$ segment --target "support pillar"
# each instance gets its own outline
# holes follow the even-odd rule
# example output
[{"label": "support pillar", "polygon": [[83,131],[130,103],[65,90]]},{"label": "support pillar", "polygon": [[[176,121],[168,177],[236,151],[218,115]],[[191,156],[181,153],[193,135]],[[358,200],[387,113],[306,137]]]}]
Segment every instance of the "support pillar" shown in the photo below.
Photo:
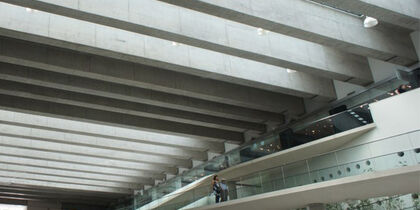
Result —
[{"label": "support pillar", "polygon": [[251,130],[244,132],[244,138],[245,142],[251,141],[255,139],[260,136],[260,133],[256,131],[249,131]]},{"label": "support pillar", "polygon": [[237,199],[237,191],[236,182],[229,181],[228,183],[227,181],[227,185],[229,190],[229,200],[232,200]]}]

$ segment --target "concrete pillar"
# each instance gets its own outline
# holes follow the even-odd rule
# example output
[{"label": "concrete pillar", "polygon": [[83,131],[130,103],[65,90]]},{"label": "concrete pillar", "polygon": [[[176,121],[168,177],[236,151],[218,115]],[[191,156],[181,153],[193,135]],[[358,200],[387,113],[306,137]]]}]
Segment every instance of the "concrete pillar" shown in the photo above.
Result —
[{"label": "concrete pillar", "polygon": [[237,148],[237,147],[241,146],[237,144],[234,144],[226,142],[224,143],[225,149],[225,153]]},{"label": "concrete pillar", "polygon": [[306,210],[326,210],[325,204],[317,203],[315,204],[309,204],[306,208]]},{"label": "concrete pillar", "polygon": [[244,138],[245,142],[247,142],[255,139],[260,136],[260,133],[256,131],[252,131],[251,130],[244,132]]},{"label": "concrete pillar", "polygon": [[178,168],[178,174],[182,174],[184,172],[190,170],[188,168],[184,168],[180,167],[182,168]]},{"label": "concrete pillar", "polygon": [[417,55],[417,56],[420,60],[420,31],[415,31],[410,34],[410,35],[414,45]]},{"label": "concrete pillar", "polygon": [[211,160],[216,157],[220,155],[221,155],[221,153],[209,152],[207,152],[208,156],[208,160]]},{"label": "concrete pillar", "polygon": [[232,200],[237,199],[237,193],[236,182],[233,182],[229,181],[228,183],[227,181],[227,185],[229,190],[229,200]]},{"label": "concrete pillar", "polygon": [[192,160],[192,166],[193,168],[204,163],[204,161],[196,160]]}]

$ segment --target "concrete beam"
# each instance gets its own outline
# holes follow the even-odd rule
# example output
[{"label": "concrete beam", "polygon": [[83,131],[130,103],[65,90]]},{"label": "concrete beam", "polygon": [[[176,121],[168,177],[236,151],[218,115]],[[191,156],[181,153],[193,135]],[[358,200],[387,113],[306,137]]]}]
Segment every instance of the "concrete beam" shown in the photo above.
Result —
[{"label": "concrete beam", "polygon": [[100,200],[105,199],[109,201],[116,198],[120,198],[121,195],[111,193],[101,192],[94,192],[84,191],[65,189],[61,189],[45,187],[40,187],[40,186],[35,188],[30,186],[20,186],[16,184],[15,184],[11,186],[4,183],[2,184],[4,185],[0,185],[0,190],[3,192],[11,192],[20,193],[28,195],[38,194],[39,195],[55,195],[58,197],[63,197],[68,196],[66,197],[80,198],[84,197],[85,198],[94,198]]},{"label": "concrete beam", "polygon": [[[136,188],[141,188],[142,185],[155,183],[152,178],[138,178],[136,179],[127,177],[113,176],[101,174],[92,173],[88,173],[73,171],[54,169],[38,167],[19,165],[12,164],[8,163],[2,163],[0,166],[1,169],[7,171],[39,174],[42,175],[49,175],[53,176],[75,178],[77,179],[92,180],[110,182],[117,183],[134,184],[138,185],[127,185],[127,188],[132,188],[133,186]],[[91,185],[90,183],[86,185]]]},{"label": "concrete beam", "polygon": [[[8,95],[13,95],[32,99],[36,99],[49,102],[56,102],[64,104],[96,109],[143,117],[158,119],[213,128],[239,132],[243,132],[249,130],[259,132],[264,132],[266,126],[263,124],[243,121],[207,115],[179,110],[171,109],[143,104],[90,95],[36,86],[0,80],[0,93]],[[201,155],[196,153],[195,159]],[[180,154],[184,155],[187,153],[182,153]]]},{"label": "concrete beam", "polygon": [[196,139],[186,137],[162,134],[136,129],[131,129],[92,123],[45,116],[5,110],[0,110],[0,121],[4,123],[25,126],[31,126],[31,127],[74,134],[87,136],[90,138],[96,137],[110,139],[118,141],[123,141],[155,145],[166,146],[182,149],[202,152],[208,150],[216,152],[224,152],[224,143],[216,142],[203,141]]},{"label": "concrete beam", "polygon": [[20,178],[24,179],[39,180],[53,182],[83,185],[88,186],[92,186],[107,187],[121,189],[133,189],[140,188],[143,186],[140,184],[121,183],[117,182],[105,181],[92,180],[84,178],[83,179],[79,178],[52,175],[48,175],[31,172],[24,172],[14,171],[13,169],[9,169],[7,165],[1,165],[0,176],[1,177]]},{"label": "concrete beam", "polygon": [[109,180],[113,180],[117,181],[135,183],[138,181],[153,179],[161,180],[165,178],[164,174],[155,173],[146,171],[117,168],[112,167],[100,166],[78,163],[72,163],[56,161],[24,157],[19,157],[3,155],[0,155],[0,163],[7,164],[36,167],[37,168],[42,168],[42,170],[55,170],[66,171],[69,173],[73,173],[94,174],[98,179],[105,178]]},{"label": "concrete beam", "polygon": [[285,110],[291,110],[291,112],[298,112],[297,105],[302,100],[296,97],[249,87],[236,85],[230,83],[207,79],[201,77],[179,73],[154,67],[119,60],[100,56],[91,55],[69,50],[65,50],[57,48],[9,38],[0,38],[0,61],[15,64],[71,75],[131,86],[174,94],[238,106],[249,108],[278,112]]},{"label": "concrete beam", "polygon": [[401,65],[409,66],[418,61],[415,51],[408,34],[397,29],[367,29],[363,28],[363,20],[359,18],[313,4],[307,1],[269,0],[263,2],[255,0],[245,2],[241,0],[222,1],[206,0],[188,1],[190,0],[160,0],[162,1],[184,7],[231,20],[283,34],[345,51],[394,63]]},{"label": "concrete beam", "polygon": [[8,101],[1,101],[0,106],[15,110],[33,112],[64,118],[75,119],[82,121],[92,122],[124,127],[131,128],[137,128],[151,131],[185,136],[204,139],[211,141],[227,141],[239,143],[243,142],[243,135],[238,132],[203,127],[160,120],[134,116],[112,112],[108,112],[94,109],[75,106],[71,106],[58,103],[51,103],[38,100],[34,100],[12,96],[1,95],[0,98]]},{"label": "concrete beam", "polygon": [[385,1],[381,0],[357,0],[353,1],[339,0],[313,0],[313,1],[329,5],[349,11],[356,13],[365,15],[373,17],[379,20],[379,22],[387,22],[395,25],[414,30],[420,30],[420,2],[417,0],[406,0],[402,1],[394,0],[389,0]]},{"label": "concrete beam", "polygon": [[75,184],[55,182],[46,180],[37,180],[31,179],[30,175],[29,177],[22,178],[24,177],[0,177],[0,182],[3,185],[7,184],[10,185],[18,184],[19,185],[37,187],[44,187],[60,189],[68,189],[72,190],[91,191],[100,192],[113,193],[117,193],[123,195],[127,195],[132,193],[132,190],[126,189],[117,188],[109,187],[91,186]]},{"label": "concrete beam", "polygon": [[155,173],[164,173],[176,174],[177,169],[173,167],[168,167],[151,164],[143,163],[138,163],[126,161],[117,160],[102,158],[69,154],[60,153],[56,152],[35,150],[33,149],[21,148],[10,146],[4,146],[0,145],[0,154],[10,156],[17,157],[21,157],[35,159],[56,161],[60,162],[73,163],[98,166],[115,168],[128,170],[143,171]]},{"label": "concrete beam", "polygon": [[[0,202],[5,203],[12,203],[18,201],[16,200],[21,200],[25,206],[27,201],[44,201],[59,200],[63,202],[83,204],[86,205],[95,205],[93,206],[103,205],[103,208],[106,208],[106,204],[109,202],[109,198],[108,200],[94,197],[84,197],[83,195],[71,197],[70,196],[53,194],[25,194],[15,190],[10,190],[12,191],[1,191],[0,196]],[[20,203],[16,203],[17,205]]]},{"label": "concrete beam", "polygon": [[[103,208],[106,208],[106,204],[112,199],[116,199],[116,196],[107,199],[103,198],[100,198],[92,196],[89,197],[82,194],[78,195],[73,195],[71,196],[63,194],[45,193],[37,193],[31,194],[22,192],[22,191],[12,189],[5,191],[2,190],[0,194],[0,198],[6,199],[7,198],[15,201],[18,200],[23,200],[25,205],[27,204],[26,201],[38,200],[45,201],[58,200],[62,202],[83,204],[99,206],[97,205],[103,205]],[[10,203],[10,201],[0,199],[0,202],[5,203]]]},{"label": "concrete beam", "polygon": [[246,121],[259,122],[269,120],[276,122],[283,122],[283,114],[245,108],[219,103],[207,101],[149,90],[123,85],[104,82],[90,79],[43,71],[26,67],[0,63],[0,72],[2,79],[12,81],[63,90],[98,96],[139,103],[175,109],[180,109],[186,111],[193,112]]},{"label": "concrete beam", "polygon": [[33,127],[31,125],[21,124],[16,124],[0,121],[0,134],[26,138],[37,138],[46,141],[92,147],[117,150],[128,152],[157,155],[165,157],[185,159],[206,160],[206,152],[192,151],[164,146],[155,145],[133,142],[103,138],[63,132]]},{"label": "concrete beam", "polygon": [[[336,97],[330,80],[301,73],[293,74],[288,74],[285,68],[278,67],[213,51],[186,45],[179,45],[173,46],[171,41],[164,40],[96,24],[38,11],[33,13],[25,13],[25,8],[2,4],[1,11],[0,25],[3,29],[0,34],[5,36],[22,39],[54,46],[67,48],[89,53],[130,61],[167,69],[231,83],[283,93],[309,97],[317,95],[330,99]],[[17,13],[23,18],[18,25],[14,24]],[[63,28],[64,24],[78,30],[68,30],[68,27]],[[307,52],[305,48],[302,52]]]},{"label": "concrete beam", "polygon": [[[132,1],[133,0],[107,1],[106,5],[102,0],[95,0],[88,3],[79,2],[77,9],[66,4],[54,1],[12,0],[6,0],[6,2],[69,17],[155,37],[178,42],[223,53],[273,65],[290,68],[317,75],[321,74],[326,77],[341,80],[346,80],[350,77],[359,80],[360,84],[371,83],[365,76],[370,74],[366,59],[361,57],[343,53],[334,49],[325,49],[326,52],[317,50],[324,46],[278,34],[271,34],[264,38],[258,35],[256,28],[204,14],[152,0]],[[316,63],[311,60],[314,56],[331,51],[327,59],[318,59]],[[356,62],[350,64],[342,60],[358,60],[365,63],[358,66]],[[167,16],[165,21],[155,21],[161,19],[162,12]],[[328,64],[333,59],[338,66],[333,67]],[[211,26],[211,30],[197,25],[206,25]],[[73,0],[73,4],[79,1]],[[285,48],[287,44],[292,46]],[[368,74],[363,74],[365,70]]]},{"label": "concrete beam", "polygon": [[152,155],[108,149],[99,148],[77,145],[66,143],[59,143],[44,141],[40,138],[36,137],[29,138],[25,138],[22,136],[30,136],[32,130],[28,128],[16,127],[2,125],[0,129],[15,129],[22,134],[20,135],[12,135],[8,136],[4,135],[0,135],[0,144],[2,145],[41,151],[62,153],[63,154],[72,154],[76,155],[115,160],[142,163],[147,163],[159,166],[173,167],[172,166],[191,168],[192,164],[191,160],[186,160],[164,157],[157,155]]}]

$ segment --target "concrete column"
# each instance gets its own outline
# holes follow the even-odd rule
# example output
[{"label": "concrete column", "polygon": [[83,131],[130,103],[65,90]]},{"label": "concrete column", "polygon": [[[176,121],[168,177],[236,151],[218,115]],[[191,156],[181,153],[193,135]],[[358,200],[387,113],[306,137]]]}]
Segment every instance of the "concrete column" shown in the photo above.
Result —
[{"label": "concrete column", "polygon": [[417,56],[420,60],[420,31],[415,31],[410,34],[410,35],[414,45],[417,55]]},{"label": "concrete column", "polygon": [[325,204],[322,204],[318,203],[316,204],[309,204],[306,208],[306,210],[325,210],[326,208],[325,209]]},{"label": "concrete column", "polygon": [[236,182],[227,182],[227,184],[229,191],[229,200],[232,200],[237,199],[237,193],[236,186]]},{"label": "concrete column", "polygon": [[244,133],[244,138],[245,142],[246,142],[256,139],[259,135],[260,137],[260,133],[256,131],[252,131],[250,130],[245,132]]}]

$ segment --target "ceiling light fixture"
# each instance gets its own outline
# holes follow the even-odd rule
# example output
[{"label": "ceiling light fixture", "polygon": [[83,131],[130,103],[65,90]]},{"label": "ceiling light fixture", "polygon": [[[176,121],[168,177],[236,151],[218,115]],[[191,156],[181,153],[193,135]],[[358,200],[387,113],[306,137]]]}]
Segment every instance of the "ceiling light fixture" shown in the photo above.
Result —
[{"label": "ceiling light fixture", "polygon": [[172,42],[172,46],[180,46],[181,44],[177,42],[173,41]]},{"label": "ceiling light fixture", "polygon": [[379,23],[377,19],[373,18],[374,17],[365,16],[364,23],[363,21],[363,26],[366,28],[371,28],[377,25],[379,24],[377,23]]},{"label": "ceiling light fixture", "polygon": [[287,73],[296,73],[298,71],[290,69],[286,68],[288,69],[286,69]]},{"label": "ceiling light fixture", "polygon": [[260,35],[264,35],[268,33],[270,31],[260,28],[257,29],[257,34]]},{"label": "ceiling light fixture", "polygon": [[338,7],[338,5],[333,4],[323,3],[312,0],[305,0],[307,1],[327,8],[353,16],[359,18],[364,18],[363,25],[366,28],[371,28],[377,25],[378,25],[379,21],[375,18],[367,16],[363,14],[358,13],[354,11],[347,10],[343,8]]}]

